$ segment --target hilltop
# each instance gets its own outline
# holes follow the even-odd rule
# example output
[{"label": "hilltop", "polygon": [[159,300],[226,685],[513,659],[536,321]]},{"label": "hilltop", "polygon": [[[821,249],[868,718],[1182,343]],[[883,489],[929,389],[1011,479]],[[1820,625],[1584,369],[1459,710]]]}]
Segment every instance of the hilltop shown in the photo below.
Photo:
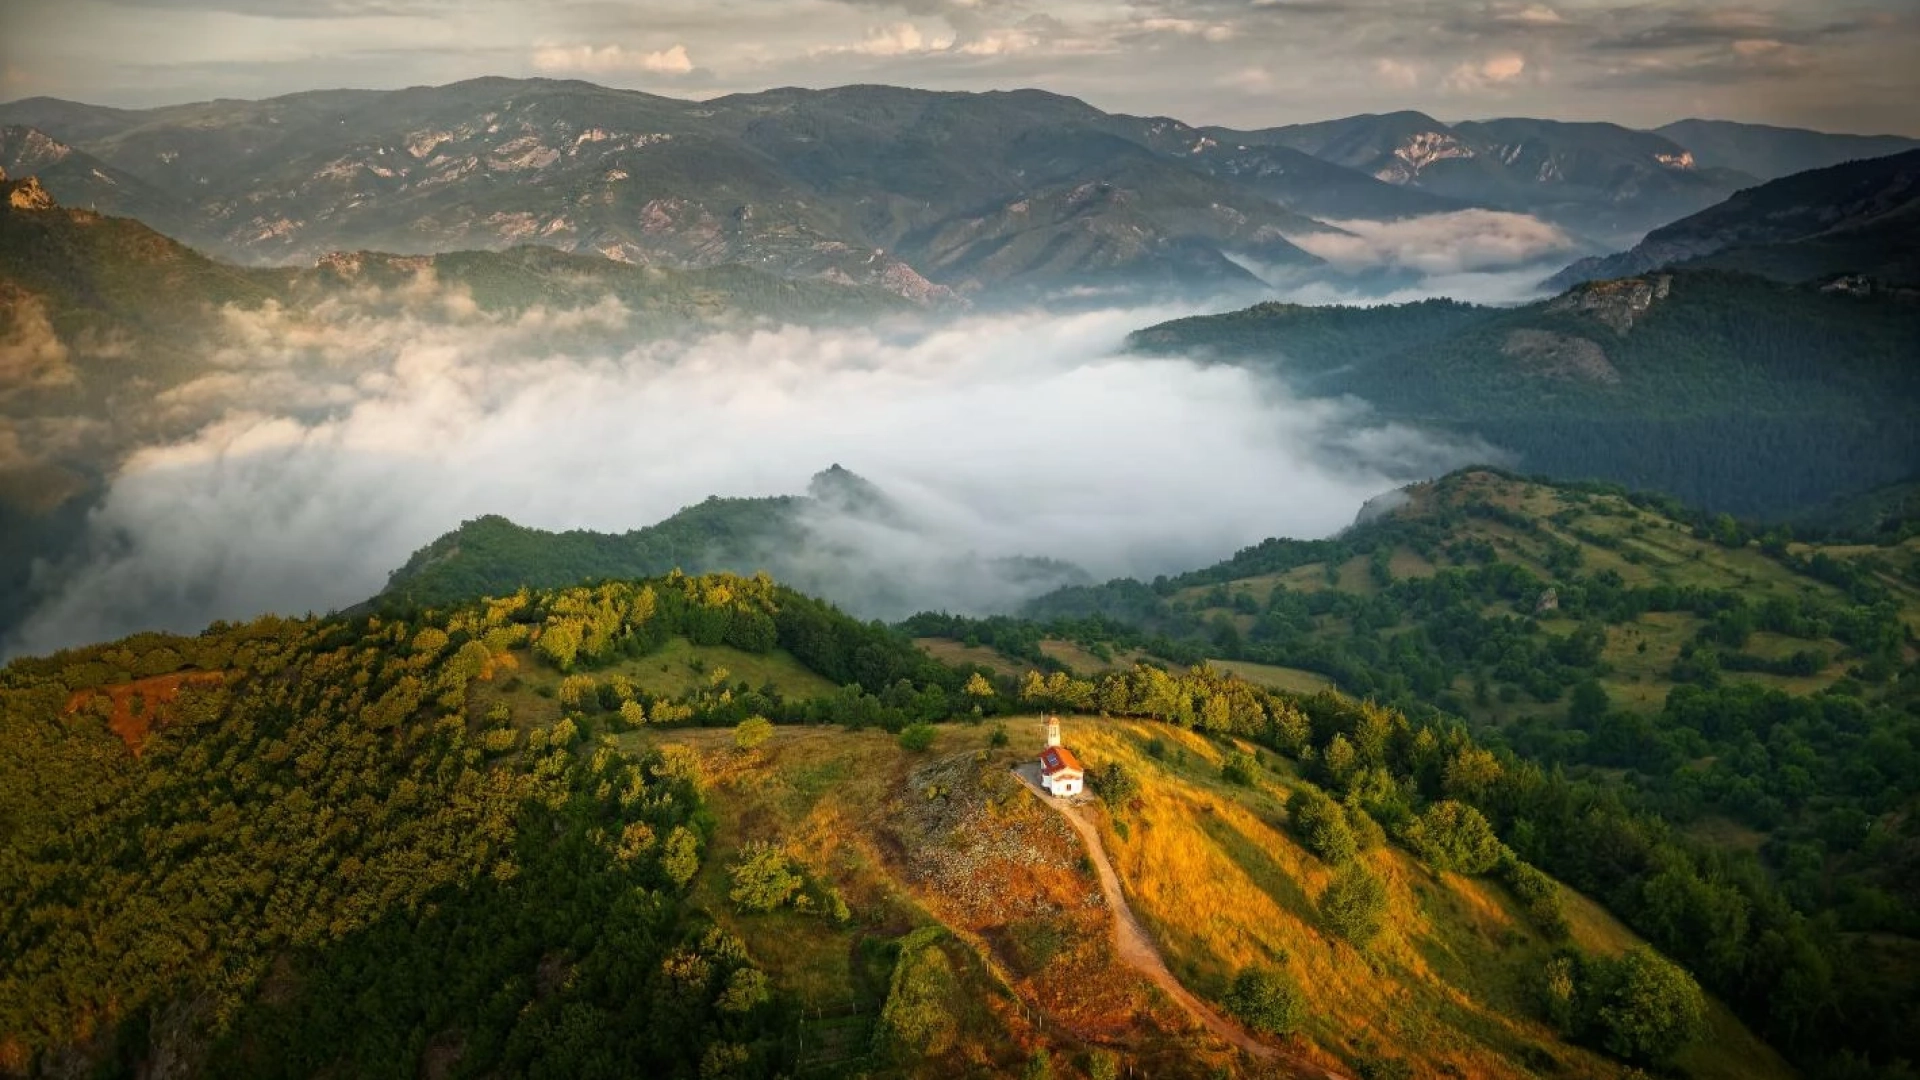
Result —
[{"label": "hilltop", "polygon": [[1579,285],[1555,297],[1508,309],[1480,308],[1444,301],[1365,308],[1310,308],[1270,303],[1227,314],[1183,319],[1140,330],[1129,341],[1140,353],[1205,357],[1266,370],[1307,396],[1358,396],[1388,419],[1477,437],[1516,456],[1523,469],[1569,479],[1598,479],[1665,492],[1693,505],[1775,520],[1812,510],[1831,500],[1912,478],[1920,452],[1908,415],[1920,408],[1920,305],[1896,290],[1787,285],[1737,273],[1676,271]]},{"label": "hilltop", "polygon": [[[904,638],[761,579],[674,575],[375,617],[255,621],[190,638],[150,635],[9,665],[0,675],[0,818],[16,857],[0,864],[13,918],[0,931],[0,1068],[12,1073],[168,1067],[187,1073],[445,1075],[537,1070],[569,1075],[946,1075],[1042,1069],[1107,1076],[1129,1066],[1162,1075],[1411,1075],[1436,1070],[1521,1078],[1546,1069],[1607,1078],[1659,1061],[1697,1078],[1791,1075],[1783,1062],[1617,921],[1528,866],[1502,799],[1545,776],[1483,758],[1468,739],[1347,700],[1274,694],[1214,673],[1137,669],[1094,688],[1123,720],[1069,719],[1067,737],[1093,767],[1098,802],[1081,807],[1170,974],[1239,1036],[1224,1042],[1115,950],[1088,848],[1008,770],[1035,752],[1039,727],[1015,682],[925,659]],[[1352,738],[1399,803],[1336,766]],[[1652,1007],[1677,1016],[1624,1025],[1610,1009]],[[1465,765],[1419,781],[1420,754]]]},{"label": "hilltop", "polygon": [[[1122,580],[1041,597],[1018,619],[968,620],[926,615],[905,624],[934,654],[952,657],[960,644],[1053,672],[1030,700],[1057,701],[1072,683],[1147,656],[1179,664],[1207,662],[1260,684],[1308,695],[1322,689],[1365,696],[1417,716],[1462,719],[1477,739],[1591,786],[1591,798],[1622,802],[1659,821],[1660,834],[1716,862],[1719,914],[1688,923],[1653,891],[1604,891],[1611,909],[1664,946],[1700,958],[1703,979],[1721,962],[1700,951],[1740,947],[1707,942],[1714,920],[1793,907],[1828,926],[1829,965],[1819,979],[1847,1002],[1836,1013],[1869,1019],[1834,1030],[1831,1045],[1910,1054],[1880,1040],[1903,1025],[1920,979],[1920,896],[1914,889],[1913,787],[1903,779],[1920,761],[1920,540],[1912,526],[1875,529],[1873,540],[1804,541],[1609,487],[1549,484],[1473,469],[1378,500],[1351,530],[1327,541],[1266,540],[1213,567],[1148,583]],[[1542,866],[1588,888],[1599,887],[1615,870],[1574,870],[1583,857],[1568,849]],[[1625,860],[1651,874],[1660,863],[1642,849]]]},{"label": "hilltop", "polygon": [[932,590],[952,598],[955,608],[976,612],[1004,610],[1057,587],[1092,582],[1085,570],[1057,560],[1035,557],[985,557],[940,543],[939,528],[902,508],[875,484],[836,464],[812,476],[805,495],[740,498],[710,497],[659,522],[619,534],[575,530],[559,533],[523,527],[497,515],[471,520],[424,546],[392,573],[385,590],[368,605],[387,608],[459,603],[524,587],[551,588],[585,580],[652,576],[677,569],[692,572],[766,572],[865,616],[897,618],[914,610]]}]

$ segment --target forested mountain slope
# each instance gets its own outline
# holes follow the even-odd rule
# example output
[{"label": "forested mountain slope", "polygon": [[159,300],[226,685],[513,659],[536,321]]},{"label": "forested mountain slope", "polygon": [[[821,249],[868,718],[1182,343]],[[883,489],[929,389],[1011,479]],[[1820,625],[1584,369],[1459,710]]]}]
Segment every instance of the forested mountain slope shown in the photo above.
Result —
[{"label": "forested mountain slope", "polygon": [[1798,173],[1739,192],[1720,204],[1655,230],[1627,252],[1579,261],[1546,282],[1550,288],[1563,288],[1584,280],[1622,277],[1668,267],[1718,268],[1756,274],[1787,282],[1804,282],[1841,274],[1863,276],[1900,287],[1920,286],[1920,148]]},{"label": "forested mountain slope", "polygon": [[[1015,681],[933,663],[901,637],[761,579],[673,575],[380,616],[220,625],[195,638],[149,635],[10,665],[0,673],[0,896],[0,1074],[294,1075],[736,1076],[1140,1071],[1179,1077],[1259,1069],[1198,1029],[1114,955],[1082,848],[1007,772],[1033,755],[1041,728]],[[1459,733],[1344,700],[1277,695],[1216,673],[1138,669],[1088,687],[1123,720],[1069,720],[1069,738],[1093,766],[1104,841],[1178,978],[1313,1075],[1415,1074],[1436,1069],[1518,1079],[1544,1069],[1623,1079],[1649,1063],[1707,1080],[1791,1075],[1783,1062],[1673,966],[1582,897],[1546,878],[1493,830],[1513,831],[1510,799],[1552,779],[1485,754]],[[1356,739],[1368,774],[1402,776],[1401,819],[1358,792],[1337,748]],[[1420,761],[1458,763],[1422,783]]]},{"label": "forested mountain slope", "polygon": [[1008,610],[1023,600],[1062,586],[1092,581],[1082,569],[1057,560],[1034,557],[993,558],[955,553],[899,561],[885,557],[889,538],[905,549],[920,549],[937,526],[915,519],[872,483],[836,464],[814,475],[804,495],[755,498],[708,498],[659,522],[620,534],[575,530],[558,533],[523,527],[496,515],[469,521],[418,550],[369,604],[376,607],[458,603],[527,587],[549,588],[583,580],[650,576],[674,570],[749,573],[765,570],[785,581],[869,617],[900,617],[932,589],[953,598],[967,597],[973,610]]},{"label": "forested mountain slope", "polygon": [[[910,633],[999,649],[1020,662],[1094,677],[1107,665],[1144,654],[1186,663],[1208,659],[1259,683],[1289,687],[1333,686],[1419,716],[1466,718],[1475,736],[1587,791],[1552,813],[1609,804],[1640,816],[1641,837],[1616,851],[1592,834],[1540,857],[1544,868],[1601,896],[1611,909],[1745,1005],[1746,1015],[1809,1062],[1847,1051],[1885,1062],[1912,1055],[1913,1006],[1920,987],[1920,877],[1911,774],[1920,761],[1920,542],[1912,525],[1872,541],[1801,542],[1614,489],[1555,486],[1476,469],[1381,500],[1362,524],[1328,541],[1267,540],[1216,566],[1173,578],[1065,590],[1030,604],[1026,618],[976,621],[929,615],[908,622]],[[1669,846],[1692,853],[1700,881],[1669,879]],[[1029,687],[1041,704],[1078,692],[1063,674]],[[1781,964],[1811,964],[1779,990],[1747,997],[1757,981],[1782,977]],[[1792,999],[1798,1019],[1773,1012]]]},{"label": "forested mountain slope", "polygon": [[1502,311],[1440,302],[1362,309],[1309,309],[1269,304],[1230,314],[1181,320],[1142,330],[1130,340],[1142,352],[1206,356],[1269,370],[1302,393],[1361,397],[1386,417],[1478,436],[1516,455],[1521,468],[1567,478],[1597,478],[1672,494],[1690,503],[1745,516],[1783,518],[1840,497],[1908,479],[1920,468],[1920,433],[1906,420],[1920,404],[1920,303],[1901,293],[1787,285],[1743,275],[1696,271],[1584,284],[1554,298]]}]

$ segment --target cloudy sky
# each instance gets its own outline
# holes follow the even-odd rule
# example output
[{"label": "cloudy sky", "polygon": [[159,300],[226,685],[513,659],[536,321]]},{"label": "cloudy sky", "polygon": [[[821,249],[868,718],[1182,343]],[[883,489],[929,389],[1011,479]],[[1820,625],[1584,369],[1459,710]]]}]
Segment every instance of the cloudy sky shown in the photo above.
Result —
[{"label": "cloudy sky", "polygon": [[492,74],[565,76],[693,98],[779,86],[881,82],[941,89],[1044,88],[1080,96],[1103,108],[1249,127],[1412,106],[1449,120],[1511,114],[1611,120],[1645,126],[1694,115],[1857,131],[1920,134],[1920,0],[1598,2],[1589,0],[1166,0],[1147,3],[1090,3],[1078,0],[578,0],[0,0],[0,99],[45,95],[131,106],[343,86],[387,88]]}]

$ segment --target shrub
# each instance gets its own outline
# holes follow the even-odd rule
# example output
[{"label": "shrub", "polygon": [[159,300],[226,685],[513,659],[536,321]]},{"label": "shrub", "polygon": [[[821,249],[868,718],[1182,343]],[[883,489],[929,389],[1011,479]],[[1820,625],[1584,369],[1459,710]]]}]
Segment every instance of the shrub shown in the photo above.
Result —
[{"label": "shrub", "polygon": [[743,750],[750,750],[766,742],[773,735],[773,724],[764,716],[752,716],[740,722],[735,729],[734,741],[737,748]]},{"label": "shrub", "polygon": [[1346,810],[1320,791],[1310,789],[1295,794],[1287,804],[1294,830],[1304,844],[1325,862],[1335,865],[1344,864],[1357,854],[1358,846],[1354,833],[1348,822]]},{"label": "shrub", "polygon": [[729,871],[732,883],[729,897],[741,911],[771,912],[788,902],[802,886],[802,879],[794,873],[785,855],[772,845],[762,841],[748,843]]},{"label": "shrub", "polygon": [[1508,852],[1501,864],[1501,877],[1515,896],[1525,907],[1530,918],[1546,938],[1555,941],[1564,940],[1571,931],[1556,883],[1543,872]]},{"label": "shrub", "polygon": [[1089,771],[1089,780],[1094,790],[1113,812],[1122,810],[1139,796],[1139,781],[1122,763],[1112,762]]},{"label": "shrub", "polygon": [[1385,883],[1362,864],[1354,863],[1341,870],[1323,894],[1319,903],[1322,918],[1333,931],[1357,946],[1364,947],[1377,935],[1383,923],[1387,904]]},{"label": "shrub", "polygon": [[1222,777],[1230,783],[1242,786],[1252,786],[1259,765],[1251,755],[1243,751],[1233,751],[1226,755],[1222,768]]},{"label": "shrub", "polygon": [[1156,759],[1163,759],[1167,757],[1168,745],[1163,738],[1156,736],[1149,739],[1145,745],[1145,749],[1148,755]]},{"label": "shrub", "polygon": [[1307,1001],[1297,982],[1282,972],[1268,968],[1246,968],[1237,975],[1224,1000],[1228,1010],[1253,1030],[1278,1035],[1285,1035],[1296,1031],[1307,1018]]},{"label": "shrub", "polygon": [[905,750],[919,752],[929,749],[935,740],[938,731],[931,723],[917,722],[908,725],[899,732],[898,739],[899,745]]},{"label": "shrub", "polygon": [[1109,1051],[1095,1050],[1090,1052],[1085,1063],[1085,1069],[1090,1080],[1117,1080],[1119,1073],[1119,1060],[1117,1055]]},{"label": "shrub", "polygon": [[1665,1062],[1704,1032],[1705,1008],[1703,993],[1691,975],[1646,946],[1638,946],[1615,960],[1595,965],[1592,994],[1597,1003],[1596,1020],[1601,1044],[1608,1052],[1632,1062],[1653,1064]]},{"label": "shrub", "polygon": [[1402,835],[1408,845],[1435,869],[1471,875],[1485,874],[1500,862],[1503,848],[1486,819],[1477,809],[1460,802],[1441,800],[1408,824]]},{"label": "shrub", "polygon": [[996,722],[990,732],[989,745],[995,748],[1002,748],[1009,745],[1010,738],[1004,722]]}]

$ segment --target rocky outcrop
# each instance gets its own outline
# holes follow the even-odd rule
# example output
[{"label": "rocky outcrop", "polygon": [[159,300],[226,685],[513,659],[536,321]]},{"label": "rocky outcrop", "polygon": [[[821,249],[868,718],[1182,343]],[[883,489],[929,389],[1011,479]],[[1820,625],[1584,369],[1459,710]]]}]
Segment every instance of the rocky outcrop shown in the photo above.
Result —
[{"label": "rocky outcrop", "polygon": [[1658,302],[1669,297],[1672,281],[1670,274],[1599,282],[1574,289],[1548,303],[1549,312],[1569,312],[1593,318],[1623,335]]},{"label": "rocky outcrop", "polygon": [[29,176],[21,181],[4,181],[9,207],[16,210],[36,211],[53,209],[56,205],[52,197],[40,183],[37,177]]}]

